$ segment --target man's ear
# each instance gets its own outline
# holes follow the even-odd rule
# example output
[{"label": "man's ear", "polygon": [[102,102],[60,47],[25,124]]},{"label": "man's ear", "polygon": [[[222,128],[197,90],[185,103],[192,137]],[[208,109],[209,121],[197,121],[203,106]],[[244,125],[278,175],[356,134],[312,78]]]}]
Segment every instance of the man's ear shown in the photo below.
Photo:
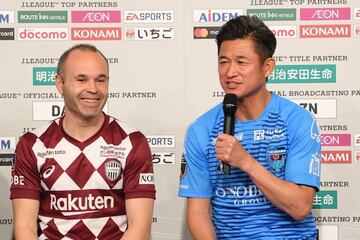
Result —
[{"label": "man's ear", "polygon": [[62,81],[64,81],[62,77],[58,74],[56,74],[55,78],[55,82],[57,89],[60,94],[63,94],[63,86],[64,82]]},{"label": "man's ear", "polygon": [[267,79],[270,76],[273,71],[275,67],[275,60],[272,58],[267,58],[264,62],[264,75]]}]

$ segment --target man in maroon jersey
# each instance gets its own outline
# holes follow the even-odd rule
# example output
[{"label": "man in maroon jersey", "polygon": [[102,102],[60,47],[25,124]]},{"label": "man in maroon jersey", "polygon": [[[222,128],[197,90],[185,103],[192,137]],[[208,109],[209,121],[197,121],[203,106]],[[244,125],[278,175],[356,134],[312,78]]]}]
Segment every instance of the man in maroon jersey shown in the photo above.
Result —
[{"label": "man in maroon jersey", "polygon": [[108,96],[109,72],[109,65],[103,54],[92,45],[81,44],[68,49],[59,59],[56,78],[56,88],[64,96],[65,112],[63,116],[36,130],[25,134],[20,138],[16,150],[16,160],[13,166],[11,192],[13,207],[15,236],[17,240],[46,239],[100,239],[149,239],[155,195],[155,190],[151,152],[145,136],[140,132],[102,112]]}]

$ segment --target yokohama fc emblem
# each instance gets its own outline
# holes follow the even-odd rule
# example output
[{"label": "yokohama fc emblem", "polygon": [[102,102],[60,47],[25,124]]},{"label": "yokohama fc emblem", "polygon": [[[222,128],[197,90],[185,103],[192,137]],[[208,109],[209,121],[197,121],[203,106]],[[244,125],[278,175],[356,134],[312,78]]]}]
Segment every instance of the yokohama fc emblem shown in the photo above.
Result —
[{"label": "yokohama fc emblem", "polygon": [[108,179],[112,181],[116,180],[119,176],[121,176],[122,171],[121,164],[119,161],[115,160],[111,160],[105,164],[105,173]]}]

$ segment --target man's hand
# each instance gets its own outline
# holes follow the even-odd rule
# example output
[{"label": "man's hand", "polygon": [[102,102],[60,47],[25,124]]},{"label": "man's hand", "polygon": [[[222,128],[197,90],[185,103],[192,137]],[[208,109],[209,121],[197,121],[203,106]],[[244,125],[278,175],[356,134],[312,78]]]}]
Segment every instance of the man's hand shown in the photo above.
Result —
[{"label": "man's hand", "polygon": [[227,134],[219,134],[215,144],[216,150],[216,157],[217,159],[225,162],[232,166],[240,169],[244,171],[244,172],[248,172],[251,167],[253,160],[254,159],[250,157],[250,155],[243,147],[235,137]]}]

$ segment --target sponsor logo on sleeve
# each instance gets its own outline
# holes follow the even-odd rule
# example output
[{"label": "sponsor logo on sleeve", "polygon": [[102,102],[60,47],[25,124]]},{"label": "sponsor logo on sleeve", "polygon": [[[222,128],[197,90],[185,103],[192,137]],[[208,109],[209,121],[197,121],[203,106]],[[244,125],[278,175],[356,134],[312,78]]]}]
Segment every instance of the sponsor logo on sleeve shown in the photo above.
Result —
[{"label": "sponsor logo on sleeve", "polygon": [[154,184],[155,180],[154,182],[154,174],[152,173],[140,173],[139,185],[140,183],[141,185],[148,184]]}]

